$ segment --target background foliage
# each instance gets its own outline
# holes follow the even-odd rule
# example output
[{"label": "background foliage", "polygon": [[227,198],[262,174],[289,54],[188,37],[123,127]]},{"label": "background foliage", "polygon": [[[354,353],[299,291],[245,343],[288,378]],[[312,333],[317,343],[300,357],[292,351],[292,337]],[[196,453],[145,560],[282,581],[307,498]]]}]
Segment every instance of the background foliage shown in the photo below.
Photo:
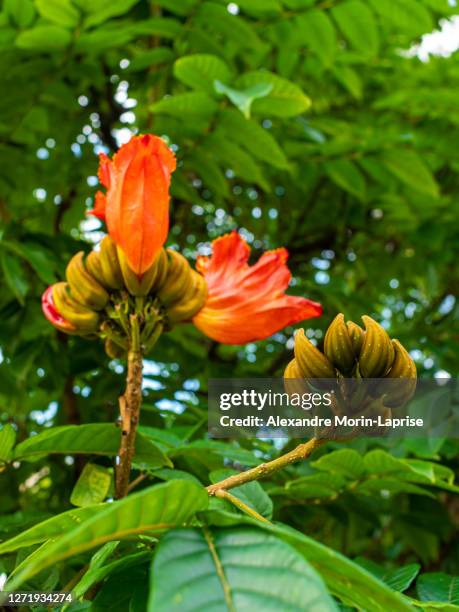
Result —
[{"label": "background foliage", "polygon": [[[2,95],[0,99],[0,390],[0,499],[0,541],[24,534],[19,544],[0,544],[0,575],[15,568],[28,588],[71,588],[85,600],[70,609],[145,610],[149,589],[149,610],[224,609],[230,605],[212,564],[216,554],[227,573],[235,609],[307,609],[317,602],[325,610],[348,606],[368,610],[405,610],[412,604],[397,593],[404,591],[426,609],[451,609],[459,603],[457,527],[459,508],[453,482],[459,444],[453,440],[358,441],[345,448],[330,444],[310,462],[235,491],[263,515],[294,527],[257,525],[216,499],[209,508],[201,485],[221,477],[221,470],[253,465],[279,452],[270,442],[210,442],[206,436],[206,388],[208,377],[279,375],[291,356],[293,329],[288,329],[263,342],[243,347],[218,346],[187,326],[164,336],[145,366],[145,403],[135,467],[148,476],[125,502],[91,507],[111,495],[111,458],[117,449],[117,396],[123,389],[123,363],[109,360],[97,344],[58,335],[41,315],[40,296],[47,285],[62,277],[69,255],[100,240],[100,222],[84,218],[97,190],[97,152],[112,152],[134,132],[153,132],[168,138],[180,161],[173,177],[170,245],[179,245],[190,259],[209,251],[210,239],[237,227],[259,255],[263,249],[286,245],[294,278],[290,291],[323,302],[324,316],[307,324],[307,335],[317,340],[338,311],[353,319],[370,313],[412,350],[421,376],[457,375],[459,350],[457,249],[459,177],[459,54],[420,61],[412,48],[443,19],[458,13],[455,3],[444,0],[241,0],[237,4],[211,0],[3,0],[0,25]],[[171,531],[156,545],[160,524],[180,525],[200,516],[185,532]],[[24,530],[50,518],[31,535]],[[39,543],[54,538],[25,561]],[[55,520],[51,518],[76,506],[80,508]],[[173,599],[176,592],[187,593],[184,602]],[[253,573],[262,558],[263,571]]]}]

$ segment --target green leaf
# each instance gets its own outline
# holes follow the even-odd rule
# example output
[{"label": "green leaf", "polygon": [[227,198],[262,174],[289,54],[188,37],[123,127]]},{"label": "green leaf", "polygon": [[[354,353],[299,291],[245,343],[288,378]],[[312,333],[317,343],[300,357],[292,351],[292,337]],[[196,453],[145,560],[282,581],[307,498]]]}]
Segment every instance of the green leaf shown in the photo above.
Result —
[{"label": "green leaf", "polygon": [[311,10],[295,18],[293,22],[296,29],[296,37],[316,54],[325,66],[330,66],[333,62],[336,52],[337,40],[335,28],[331,20],[326,12],[322,10]]},{"label": "green leaf", "polygon": [[198,0],[158,0],[157,4],[171,12],[180,16],[185,16],[191,13],[193,9],[197,4]]},{"label": "green leaf", "polygon": [[387,569],[365,558],[357,558],[356,562],[384,582],[391,588],[396,591],[401,592],[407,590],[419,572],[420,568],[420,564],[412,564],[401,567],[397,567],[393,569]]},{"label": "green leaf", "polygon": [[14,446],[16,438],[16,432],[11,424],[7,423],[0,430],[0,463],[9,461],[11,457],[11,452]]},{"label": "green leaf", "polygon": [[252,184],[258,184],[264,191],[270,191],[270,186],[263,174],[260,168],[255,162],[252,157],[236,144],[223,137],[218,133],[213,133],[206,141],[209,152],[211,152],[224,164],[226,168],[231,168],[237,176]]},{"label": "green leaf", "polygon": [[369,56],[373,56],[377,54],[379,46],[379,34],[377,25],[373,12],[360,0],[348,0],[338,4],[332,8],[331,13],[343,34],[354,48],[361,53]]},{"label": "green leaf", "polygon": [[173,70],[175,77],[183,83],[194,89],[203,90],[210,94],[214,94],[214,81],[217,80],[223,83],[229,82],[231,76],[231,72],[227,64],[217,56],[208,54],[196,54],[179,58],[174,64]]},{"label": "green leaf", "polygon": [[84,24],[86,28],[89,28],[100,24],[113,17],[117,17],[126,13],[137,3],[137,0],[105,0],[102,6],[96,8],[85,20]]},{"label": "green leaf", "polygon": [[36,14],[32,0],[5,0],[4,5],[4,10],[12,19],[17,26],[21,28],[25,28],[31,25],[34,20]]},{"label": "green leaf", "polygon": [[113,470],[93,463],[87,463],[84,467],[74,487],[69,501],[75,506],[83,507],[103,502],[106,498],[110,490],[113,479]]},{"label": "green leaf", "polygon": [[204,184],[217,196],[228,197],[229,195],[228,182],[223,172],[213,156],[209,155],[203,148],[196,148],[191,154],[188,160],[187,167],[195,171],[197,175],[201,178]]},{"label": "green leaf", "polygon": [[439,197],[439,188],[432,174],[416,152],[412,150],[401,148],[384,151],[380,157],[381,162],[386,166],[389,171],[401,181],[405,183],[412,189],[431,196],[435,198]]},{"label": "green leaf", "polygon": [[157,533],[186,524],[197,512],[205,510],[208,504],[208,494],[204,488],[183,480],[178,480],[151,487],[113,503],[102,505],[103,509],[66,533],[56,541],[52,541],[46,546],[32,554],[6,586],[7,590],[13,591],[21,584],[39,572],[63,560],[107,542],[142,533]]},{"label": "green leaf", "polygon": [[[94,585],[103,581],[110,574],[120,571],[124,573],[128,571],[130,567],[139,565],[143,562],[148,561],[151,557],[151,552],[148,551],[135,553],[104,565],[100,559],[95,560],[100,551],[98,551],[94,556],[87,571],[79,582],[73,587],[72,592],[76,599],[81,597]],[[109,546],[118,545],[118,542],[110,542],[104,546]]]},{"label": "green leaf", "polygon": [[363,91],[362,82],[356,70],[355,70],[348,66],[336,66],[333,71],[333,73],[338,82],[356,99],[361,99]]},{"label": "green leaf", "polygon": [[151,66],[155,66],[159,64],[168,63],[174,58],[174,54],[172,50],[166,47],[158,47],[148,51],[142,52],[136,55],[131,60],[128,68],[127,69],[128,72],[135,72],[142,71]]},{"label": "green leaf", "polygon": [[337,609],[316,572],[309,565],[293,548],[275,536],[253,528],[219,529],[206,529],[173,530],[161,538],[152,566],[148,612],[164,612],[202,610],[310,610],[333,611]]},{"label": "green leaf", "polygon": [[70,0],[35,0],[36,7],[41,16],[61,26],[72,28],[76,26],[79,20],[79,12],[72,4]]},{"label": "green leaf", "polygon": [[441,572],[425,573],[417,579],[416,586],[418,596],[421,601],[431,601],[446,602],[452,604],[459,605],[459,577],[455,576],[451,576]]},{"label": "green leaf", "polygon": [[318,460],[311,462],[311,466],[318,470],[336,473],[345,476],[346,478],[355,480],[361,477],[365,470],[364,461],[358,452],[352,449],[341,449],[324,455]]},{"label": "green leaf", "polygon": [[289,117],[301,114],[309,108],[311,104],[310,100],[297,85],[270,72],[262,70],[245,73],[236,82],[237,89],[242,90],[247,89],[259,84],[268,85],[273,85],[269,94],[262,98],[254,100],[252,106],[253,113],[282,117]]},{"label": "green leaf", "polygon": [[0,554],[8,553],[24,547],[28,547],[48,540],[58,538],[66,533],[79,526],[85,521],[95,515],[107,506],[102,504],[97,506],[74,509],[57,515],[33,526],[29,529],[20,533],[16,536],[0,544]]},{"label": "green leaf", "polygon": [[[259,482],[253,481],[232,489],[231,493],[237,497],[264,517],[268,519],[272,519],[273,505],[272,501]],[[234,470],[226,469],[212,471],[209,476],[212,483],[215,483],[228,477],[236,473]]]},{"label": "green leaf", "polygon": [[372,9],[384,19],[384,21],[389,23],[398,31],[404,32],[412,37],[416,37],[428,32],[431,32],[434,28],[434,24],[431,13],[422,3],[415,0],[369,0]]},{"label": "green leaf", "polygon": [[365,200],[366,189],[365,178],[358,168],[352,161],[342,158],[328,161],[324,164],[325,170],[330,177],[338,186],[352,194],[360,200]]},{"label": "green leaf", "polygon": [[6,283],[13,293],[21,305],[24,305],[29,286],[21,263],[17,257],[5,252],[0,254],[1,265]]},{"label": "green leaf", "polygon": [[282,6],[278,0],[238,0],[238,6],[245,14],[255,17],[274,17],[282,12]]},{"label": "green leaf", "polygon": [[259,83],[247,88],[244,90],[237,90],[227,86],[217,80],[214,83],[214,88],[217,93],[226,95],[231,102],[241,111],[245,118],[249,119],[252,105],[255,100],[265,97],[270,93],[273,87],[272,84],[266,83]]},{"label": "green leaf", "polygon": [[63,49],[69,45],[71,41],[71,35],[69,31],[62,27],[51,25],[39,25],[31,29],[22,31],[17,37],[15,41],[16,46],[22,49],[44,51],[53,51]]},{"label": "green leaf", "polygon": [[236,110],[226,109],[219,114],[219,127],[226,133],[227,137],[243,147],[256,158],[278,168],[284,169],[288,169],[288,160],[284,153],[277,142],[268,130],[262,127],[254,120],[246,119]]},{"label": "green leaf", "polygon": [[248,49],[252,52],[256,51],[261,45],[261,42],[254,30],[245,20],[241,19],[237,16],[229,14],[226,6],[219,5],[214,2],[204,1],[199,4],[199,9],[193,22],[198,25],[208,28],[228,41],[236,45],[243,52]]},{"label": "green leaf", "polygon": [[180,117],[187,116],[198,116],[202,115],[206,116],[214,114],[218,107],[216,102],[204,92],[192,92],[188,93],[180,94],[165,97],[161,100],[152,105],[151,109],[153,112]]},{"label": "green leaf", "polygon": [[[54,427],[39,434],[30,437],[16,446],[14,456],[15,460],[34,460],[48,454],[89,454],[115,456],[118,452],[120,443],[121,431],[113,424],[89,424]],[[155,468],[172,465],[170,461],[159,448],[158,446],[145,436],[139,433],[136,442],[136,452],[133,463],[140,468]]]},{"label": "green leaf", "polygon": [[[330,592],[343,601],[346,605],[374,612],[408,612],[413,609],[399,594],[392,591],[389,587],[356,564],[332,549],[286,526],[263,524],[263,529],[275,534],[294,546],[318,572],[325,582]],[[253,523],[251,519],[247,518],[243,521]]]},{"label": "green leaf", "polygon": [[1,244],[5,248],[18,255],[26,261],[31,266],[42,281],[47,284],[52,284],[55,280],[55,268],[54,261],[50,255],[50,253],[40,245],[32,242],[13,242],[4,240]]}]

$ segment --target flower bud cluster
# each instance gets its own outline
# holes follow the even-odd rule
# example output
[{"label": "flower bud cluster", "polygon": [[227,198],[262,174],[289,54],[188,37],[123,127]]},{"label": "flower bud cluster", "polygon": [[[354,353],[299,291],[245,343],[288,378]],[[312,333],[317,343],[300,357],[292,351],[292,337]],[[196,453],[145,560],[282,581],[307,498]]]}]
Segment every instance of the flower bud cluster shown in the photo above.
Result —
[{"label": "flower bud cluster", "polygon": [[[372,399],[382,400],[386,409],[401,407],[411,399],[415,391],[417,374],[415,363],[406,350],[398,340],[390,338],[384,328],[369,316],[362,316],[364,328],[351,321],[345,321],[344,316],[341,312],[335,317],[326,332],[322,351],[316,348],[301,329],[295,334],[294,353],[295,357],[288,365],[284,374],[284,379],[333,379],[337,380],[350,379],[381,379],[381,383],[377,382],[366,388],[371,390]],[[384,384],[388,380],[395,381],[399,379],[398,383],[393,382]]]},{"label": "flower bud cluster", "polygon": [[66,282],[59,282],[49,288],[43,298],[43,308],[49,320],[59,329],[67,333],[104,339],[107,354],[112,357],[123,357],[135,340],[141,350],[148,351],[164,329],[169,329],[175,324],[189,320],[203,307],[207,294],[206,282],[203,276],[192,269],[186,259],[176,251],[162,248],[149,268],[140,277],[129,266],[125,255],[109,236],[105,236],[101,243],[99,252],[94,250],[85,257],[82,251],[73,256],[66,269]]}]

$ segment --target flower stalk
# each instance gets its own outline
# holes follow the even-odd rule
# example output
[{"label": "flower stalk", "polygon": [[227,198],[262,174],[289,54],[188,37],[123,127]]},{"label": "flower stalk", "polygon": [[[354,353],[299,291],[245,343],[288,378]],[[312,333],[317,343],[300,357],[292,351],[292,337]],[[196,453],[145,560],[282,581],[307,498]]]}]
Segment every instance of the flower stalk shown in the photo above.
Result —
[{"label": "flower stalk", "polygon": [[122,430],[120,448],[117,458],[116,471],[116,498],[121,499],[127,495],[129,487],[129,479],[134,455],[137,430],[139,422],[142,399],[142,370],[143,358],[140,346],[139,335],[139,328],[137,315],[131,315],[131,346],[127,358],[127,369],[126,388],[124,393],[119,399],[119,404]]}]

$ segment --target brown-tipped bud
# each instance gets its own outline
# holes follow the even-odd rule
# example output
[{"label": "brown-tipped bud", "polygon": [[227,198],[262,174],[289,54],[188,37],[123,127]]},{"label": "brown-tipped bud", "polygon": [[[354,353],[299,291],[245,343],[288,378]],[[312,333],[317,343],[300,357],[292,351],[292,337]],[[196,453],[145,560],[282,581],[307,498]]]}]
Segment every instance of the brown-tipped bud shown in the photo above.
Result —
[{"label": "brown-tipped bud", "polygon": [[169,324],[174,324],[190,320],[201,310],[205,303],[207,296],[207,284],[204,277],[198,272],[191,270],[192,280],[193,281],[188,290],[185,294],[180,296],[179,300],[166,308],[166,313]]},{"label": "brown-tipped bud", "polygon": [[332,364],[309,340],[305,335],[304,329],[299,329],[295,335],[294,350],[295,357],[299,371],[304,378],[320,378],[324,379],[336,377],[335,371]]},{"label": "brown-tipped bud", "polygon": [[66,269],[66,276],[73,298],[82,305],[88,308],[96,310],[102,310],[106,305],[109,299],[109,295],[102,285],[88,272],[84,264],[84,253],[80,250],[70,261]]},{"label": "brown-tipped bud", "polygon": [[398,340],[394,339],[392,342],[394,348],[395,356],[391,368],[384,378],[389,381],[385,386],[382,380],[380,387],[381,391],[385,393],[385,405],[395,408],[405,405],[413,396],[416,388],[417,374],[416,366],[412,358],[403,346]]},{"label": "brown-tipped bud", "polygon": [[75,327],[75,332],[84,335],[96,332],[98,330],[100,321],[99,314],[93,310],[85,307],[78,302],[74,300],[70,294],[68,283],[60,282],[52,286],[52,295],[53,301],[57,310],[61,316]]},{"label": "brown-tipped bud", "polygon": [[100,244],[100,261],[105,284],[109,289],[119,290],[124,287],[123,278],[120,265],[118,258],[117,249],[116,245],[110,236],[106,235],[102,240]]},{"label": "brown-tipped bud", "polygon": [[394,360],[394,348],[390,339],[385,329],[370,317],[365,315],[361,317],[365,326],[365,333],[359,357],[359,367],[362,377],[369,378],[377,378],[385,375],[389,370]]},{"label": "brown-tipped bud", "polygon": [[176,251],[167,249],[168,263],[167,274],[162,283],[157,290],[157,294],[162,304],[167,307],[167,306],[176,302],[189,291],[193,283],[193,271],[185,257]]},{"label": "brown-tipped bud", "polygon": [[340,313],[335,318],[329,326],[324,339],[324,352],[326,356],[333,364],[333,365],[343,373],[350,373],[354,367],[355,363],[355,356],[350,336],[344,319],[344,315]]},{"label": "brown-tipped bud", "polygon": [[358,358],[360,354],[361,349],[363,342],[364,334],[364,330],[358,325],[351,321],[348,321],[346,324],[348,330],[355,356]]},{"label": "brown-tipped bud", "polygon": [[122,359],[126,358],[126,351],[120,346],[110,338],[106,338],[104,346],[107,356],[112,359]]}]

